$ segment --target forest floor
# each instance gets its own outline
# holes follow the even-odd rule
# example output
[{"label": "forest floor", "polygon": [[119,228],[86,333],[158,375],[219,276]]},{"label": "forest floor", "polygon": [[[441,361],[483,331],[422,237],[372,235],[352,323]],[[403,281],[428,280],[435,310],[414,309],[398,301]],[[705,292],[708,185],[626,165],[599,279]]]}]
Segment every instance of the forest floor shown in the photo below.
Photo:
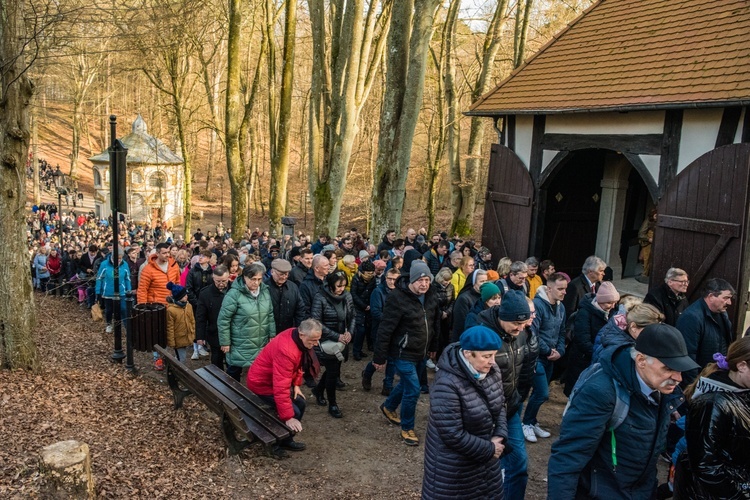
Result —
[{"label": "forest floor", "polygon": [[[258,446],[252,446],[237,456],[228,456],[220,433],[219,418],[193,397],[186,398],[184,408],[175,411],[165,372],[153,371],[150,353],[136,353],[137,375],[130,375],[122,365],[111,363],[112,334],[104,334],[104,324],[91,321],[87,310],[67,299],[46,297],[37,292],[38,323],[36,334],[43,368],[36,374],[23,371],[0,371],[0,423],[4,436],[0,452],[0,498],[40,498],[39,453],[42,447],[71,438],[89,444],[98,498],[419,498],[423,467],[424,445],[412,448],[401,444],[397,427],[389,425],[377,409],[384,399],[380,394],[380,376],[376,376],[372,392],[362,391],[359,377],[365,361],[344,363],[342,376],[348,387],[338,395],[344,418],[337,421],[328,416],[326,408],[316,406],[306,388],[309,403],[299,440],[307,443],[307,450],[280,461],[266,457]],[[546,465],[551,444],[559,432],[559,424],[565,400],[558,385],[554,383],[550,402],[542,407],[540,421],[554,436],[528,446],[530,475],[527,499],[543,499],[546,495]],[[418,404],[416,429],[420,438],[425,436],[430,398],[422,396]],[[187,362],[194,369],[205,364],[206,360]]]}]

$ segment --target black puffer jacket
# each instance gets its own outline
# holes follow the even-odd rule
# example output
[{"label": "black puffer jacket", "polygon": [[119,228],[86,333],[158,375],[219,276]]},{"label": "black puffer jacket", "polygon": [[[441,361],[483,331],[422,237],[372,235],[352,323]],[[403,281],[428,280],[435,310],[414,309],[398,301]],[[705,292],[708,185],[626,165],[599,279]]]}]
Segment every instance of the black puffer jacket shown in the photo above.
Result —
[{"label": "black puffer jacket", "polygon": [[[522,394],[527,393],[529,388],[538,353],[538,345],[536,348],[537,356],[531,354],[534,350],[530,344],[531,340],[525,330],[514,336],[510,335],[500,328],[497,318],[498,305],[482,312],[478,315],[479,325],[488,327],[497,333],[501,338],[503,343],[495,358],[497,366],[502,374],[502,381],[506,407],[508,416],[513,416],[518,410],[522,401]],[[530,379],[523,379],[522,374]],[[529,378],[528,374],[532,374]]]},{"label": "black puffer jacket", "polygon": [[375,288],[376,284],[375,280],[371,279],[367,283],[363,278],[359,272],[352,280],[351,287],[351,294],[357,314],[364,314],[366,309],[370,306],[370,297]]},{"label": "black puffer jacket", "polygon": [[[343,334],[347,331],[353,335],[355,324],[355,316],[354,307],[351,296],[349,292],[345,292],[337,296],[332,294],[328,288],[324,286],[320,293],[315,296],[312,304],[311,317],[318,320],[322,323],[322,330],[321,341],[329,341],[338,342],[339,335]],[[322,352],[318,345],[314,348],[319,359],[332,359],[335,357]],[[344,355],[348,355],[348,345]]]},{"label": "black puffer jacket", "polygon": [[213,270],[210,265],[204,270],[198,262],[189,271],[186,278],[186,289],[189,303],[195,308],[197,308],[198,298],[201,291],[212,283]]},{"label": "black puffer jacket", "polygon": [[384,364],[388,356],[408,361],[419,362],[423,360],[428,352],[434,352],[437,347],[437,335],[441,313],[439,307],[437,294],[432,286],[424,295],[424,304],[421,303],[420,298],[409,289],[408,279],[401,277],[397,282],[396,286],[388,295],[384,309],[385,313],[378,329],[373,362],[377,364]]},{"label": "black puffer jacket", "polygon": [[300,286],[302,282],[305,278],[309,271],[310,270],[301,263],[297,263],[293,268],[290,273],[288,279],[294,283],[298,286]]},{"label": "black puffer jacket", "polygon": [[576,315],[568,357],[568,367],[564,381],[565,385],[564,390],[565,395],[569,396],[582,371],[591,364],[596,336],[601,329],[607,324],[608,316],[598,307],[593,304],[594,296],[590,294],[581,301]]},{"label": "black puffer jacket", "polygon": [[304,320],[311,317],[311,310],[314,297],[320,293],[324,285],[324,281],[316,277],[312,270],[310,270],[299,287],[301,314]]},{"label": "black puffer jacket", "polygon": [[195,312],[196,318],[196,339],[206,341],[213,348],[219,349],[218,326],[218,318],[227,289],[222,291],[217,288],[213,282],[210,285],[202,290],[199,295]]},{"label": "black puffer jacket", "polygon": [[451,338],[451,342],[457,342],[465,329],[465,325],[466,317],[475,305],[477,301],[481,300],[481,294],[472,287],[463,289],[456,299],[453,305],[453,318]]},{"label": "black puffer jacket", "polygon": [[496,435],[507,440],[507,426],[501,375],[495,366],[483,380],[475,380],[468,368],[461,359],[463,355],[458,344],[451,344],[444,352],[438,363],[439,369],[430,393],[430,414],[425,447],[424,472],[422,490],[422,499],[474,499],[503,498],[502,475],[500,461],[494,457],[494,445],[490,439]]}]

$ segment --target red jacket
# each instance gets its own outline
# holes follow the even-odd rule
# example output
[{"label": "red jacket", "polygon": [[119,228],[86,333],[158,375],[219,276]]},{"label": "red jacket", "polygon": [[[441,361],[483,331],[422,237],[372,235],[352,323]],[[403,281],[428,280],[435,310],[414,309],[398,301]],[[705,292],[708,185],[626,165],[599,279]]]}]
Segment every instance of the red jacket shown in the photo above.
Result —
[{"label": "red jacket", "polygon": [[302,353],[292,338],[293,327],[276,335],[260,352],[248,371],[247,378],[247,386],[250,391],[260,396],[273,396],[275,401],[278,415],[281,420],[285,422],[295,416],[291,396],[292,386],[300,386],[303,380],[302,363]]}]

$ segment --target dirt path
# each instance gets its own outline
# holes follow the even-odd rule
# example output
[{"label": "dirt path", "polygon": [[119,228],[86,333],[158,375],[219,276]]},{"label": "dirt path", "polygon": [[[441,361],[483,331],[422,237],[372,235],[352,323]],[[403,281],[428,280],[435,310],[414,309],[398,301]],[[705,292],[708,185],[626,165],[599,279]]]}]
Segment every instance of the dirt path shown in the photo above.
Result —
[{"label": "dirt path", "polygon": [[[227,457],[219,430],[218,418],[192,397],[187,399],[184,408],[175,412],[163,372],[152,371],[149,354],[137,353],[136,364],[142,370],[133,378],[119,365],[110,364],[111,336],[103,335],[103,324],[90,322],[87,312],[72,301],[36,295],[39,312],[38,338],[44,367],[40,374],[0,371],[0,426],[6,436],[0,449],[0,498],[38,497],[39,477],[37,473],[38,452],[43,446],[66,439],[80,439],[91,446],[98,496],[108,498],[419,498],[424,447],[408,448],[400,442],[397,430],[379,414],[381,375],[375,375],[373,390],[368,394],[361,389],[359,375],[365,361],[344,363],[343,378],[349,385],[340,395],[339,403],[346,417],[338,421],[328,416],[326,408],[315,405],[307,390],[309,405],[303,421],[305,428],[299,437],[309,448],[281,462],[265,457],[256,446],[237,457]],[[546,492],[546,463],[552,438],[528,446],[530,478],[527,499],[544,499]],[[557,436],[564,398],[555,386],[550,404],[543,406],[540,421]],[[423,396],[418,404],[416,429],[423,438],[429,409],[428,398]],[[206,361],[189,361],[195,369]]]}]

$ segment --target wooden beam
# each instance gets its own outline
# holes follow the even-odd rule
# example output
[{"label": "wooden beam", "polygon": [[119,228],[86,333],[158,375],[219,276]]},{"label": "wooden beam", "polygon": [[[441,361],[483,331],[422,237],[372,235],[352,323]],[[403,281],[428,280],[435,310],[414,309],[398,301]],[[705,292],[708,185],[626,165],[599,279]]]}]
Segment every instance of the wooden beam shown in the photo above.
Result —
[{"label": "wooden beam", "polygon": [[741,142],[744,143],[750,143],[750,107],[745,106],[744,110],[743,127],[742,131]]},{"label": "wooden beam", "polygon": [[542,172],[539,177],[536,181],[536,186],[540,188],[546,185],[551,176],[555,176],[554,175],[559,167],[571,153],[570,151],[560,151],[550,162],[547,166]]},{"label": "wooden beam", "polygon": [[666,191],[666,190],[676,176],[678,163],[683,117],[683,109],[675,109],[673,110],[667,110],[665,114],[664,129],[662,141],[659,175],[659,199]]},{"label": "wooden beam", "polygon": [[742,113],[742,108],[738,106],[724,108],[722,118],[718,132],[715,147],[716,148],[734,143],[734,140],[739,124],[740,117]]},{"label": "wooden beam", "polygon": [[529,169],[532,180],[535,185],[541,174],[543,158],[543,150],[542,143],[544,138],[544,134],[546,122],[546,115],[535,115],[533,121],[531,148],[529,164]]},{"label": "wooden beam", "polygon": [[544,135],[542,145],[544,150],[571,151],[582,149],[607,149],[617,152],[636,154],[660,155],[662,147],[662,134],[636,134],[632,135],[618,134],[565,134],[549,133]]},{"label": "wooden beam", "polygon": [[508,115],[507,134],[507,147],[511,150],[515,152],[516,150],[516,115]]}]

